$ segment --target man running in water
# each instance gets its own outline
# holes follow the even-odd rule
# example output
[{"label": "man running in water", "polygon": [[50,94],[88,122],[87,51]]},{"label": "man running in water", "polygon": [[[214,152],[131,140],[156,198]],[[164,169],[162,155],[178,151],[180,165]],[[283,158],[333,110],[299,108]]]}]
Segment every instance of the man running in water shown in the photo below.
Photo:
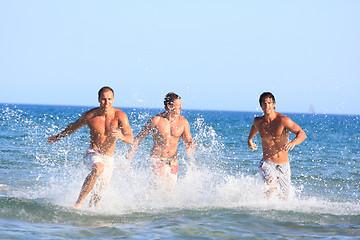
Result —
[{"label": "man running in water", "polygon": [[[264,113],[264,115],[255,118],[248,137],[248,147],[253,150],[257,150],[257,145],[252,140],[258,132],[261,139],[263,151],[263,158],[260,162],[259,169],[262,177],[264,181],[269,187],[267,194],[270,198],[275,190],[279,190],[280,197],[286,200],[288,197],[291,184],[291,173],[288,155],[288,151],[293,149],[297,145],[303,142],[306,138],[305,132],[295,123],[289,118],[275,111],[275,97],[269,92],[265,92],[260,96],[259,101],[260,105]],[[293,133],[297,136],[291,141],[289,141],[289,132]]]},{"label": "man running in water", "polygon": [[182,108],[181,98],[176,94],[171,92],[166,95],[164,102],[165,111],[155,116],[149,120],[147,122],[143,128],[136,137],[129,150],[127,159],[130,161],[134,153],[140,144],[142,140],[152,133],[153,142],[153,146],[150,153],[150,167],[155,175],[157,175],[160,181],[171,187],[175,185],[177,181],[178,169],[177,154],[179,139],[182,138],[185,144],[185,147],[188,155],[191,155],[195,151],[195,146],[190,131],[190,127],[187,119],[180,115]]},{"label": "man running in water", "polygon": [[114,99],[114,91],[109,87],[102,87],[98,93],[98,99],[100,106],[83,113],[81,117],[73,123],[70,124],[61,132],[48,138],[47,142],[51,144],[56,142],[83,127],[88,125],[90,132],[90,145],[85,157],[84,162],[89,168],[91,171],[85,179],[78,198],[76,202],[73,206],[75,208],[79,208],[88,194],[93,190],[90,204],[95,206],[101,198],[104,191],[109,184],[112,174],[114,157],[113,159],[117,138],[127,144],[133,144],[133,134],[126,114],[120,110],[112,107]]}]

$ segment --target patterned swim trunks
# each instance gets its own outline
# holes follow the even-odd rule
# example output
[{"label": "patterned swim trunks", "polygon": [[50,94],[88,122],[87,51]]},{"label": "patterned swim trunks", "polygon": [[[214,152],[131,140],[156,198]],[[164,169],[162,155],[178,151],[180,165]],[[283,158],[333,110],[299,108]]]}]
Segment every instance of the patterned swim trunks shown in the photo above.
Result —
[{"label": "patterned swim trunks", "polygon": [[162,176],[163,175],[169,175],[169,174],[178,176],[177,175],[178,173],[178,163],[176,157],[175,159],[171,159],[160,157],[156,155],[152,155],[150,158],[150,166],[155,173]]}]

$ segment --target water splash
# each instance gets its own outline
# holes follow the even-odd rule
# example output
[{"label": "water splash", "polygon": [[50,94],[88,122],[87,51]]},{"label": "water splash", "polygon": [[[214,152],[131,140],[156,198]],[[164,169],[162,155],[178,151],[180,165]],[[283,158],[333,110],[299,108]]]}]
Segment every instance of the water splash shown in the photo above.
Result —
[{"label": "water splash", "polygon": [[[279,219],[282,212],[295,213],[299,221],[310,221],[314,216],[333,215],[355,216],[360,214],[360,204],[355,195],[354,201],[335,199],[313,193],[302,184],[294,185],[294,198],[287,202],[266,199],[263,194],[262,183],[256,175],[245,172],[230,173],[223,166],[227,164],[227,150],[220,133],[201,116],[195,116],[191,124],[194,140],[197,146],[197,150],[193,158],[186,157],[182,143],[179,149],[179,159],[180,169],[178,185],[171,197],[167,196],[161,192],[154,191],[151,184],[146,162],[151,144],[151,136],[143,142],[133,160],[132,167],[125,171],[121,170],[126,161],[124,157],[127,151],[127,145],[119,143],[116,153],[116,165],[112,181],[101,202],[99,208],[89,208],[85,205],[83,209],[88,215],[94,213],[103,216],[141,213],[154,213],[183,210],[224,209],[240,210],[254,214],[264,214],[270,218]],[[88,133],[86,128],[52,146],[46,144],[46,137],[53,133],[57,132],[79,116],[71,111],[71,115],[62,113],[64,118],[54,116],[59,112],[45,112],[38,115],[15,108],[6,107],[1,109],[0,124],[1,129],[5,129],[1,135],[2,147],[14,152],[14,147],[20,150],[13,159],[9,153],[6,164],[10,164],[9,173],[19,174],[11,179],[17,179],[12,182],[0,182],[5,187],[1,189],[2,195],[22,199],[30,199],[45,206],[49,204],[66,208],[72,205],[77,197],[84,179],[89,172],[82,164],[82,156],[88,144]],[[132,120],[132,126],[136,133],[140,129],[151,114],[146,111],[133,111],[129,115]],[[297,182],[303,182],[314,181],[321,184],[320,176],[308,180],[306,175],[300,175]],[[77,111],[82,112],[83,108]]]}]

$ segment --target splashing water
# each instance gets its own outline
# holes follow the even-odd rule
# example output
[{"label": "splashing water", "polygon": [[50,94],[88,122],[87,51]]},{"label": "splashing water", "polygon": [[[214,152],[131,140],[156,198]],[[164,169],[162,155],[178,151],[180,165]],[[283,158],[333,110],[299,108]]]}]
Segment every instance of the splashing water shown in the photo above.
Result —
[{"label": "splashing water", "polygon": [[[139,147],[128,170],[123,169],[126,164],[125,156],[128,146],[118,142],[115,154],[115,168],[111,183],[104,195],[98,208],[88,208],[85,203],[81,211],[76,211],[69,208],[75,201],[88,171],[82,164],[82,159],[89,142],[88,129],[84,128],[53,145],[46,144],[46,138],[62,129],[68,124],[78,118],[80,114],[89,109],[78,107],[20,106],[2,105],[0,119],[1,163],[0,192],[2,199],[2,218],[16,218],[31,222],[89,223],[94,221],[107,222],[119,222],[119,216],[126,216],[127,221],[152,220],[177,213],[199,217],[210,212],[225,214],[236,212],[271,221],[302,223],[335,224],[340,218],[343,224],[355,224],[360,214],[359,189],[359,145],[360,137],[351,131],[336,130],[334,125],[332,130],[337,137],[333,139],[326,134],[328,143],[321,145],[313,137],[319,130],[314,128],[314,120],[328,126],[320,116],[298,115],[292,117],[308,132],[309,140],[292,152],[293,191],[292,198],[286,202],[275,199],[266,199],[263,193],[263,184],[257,173],[257,164],[262,152],[252,152],[247,149],[244,136],[254,115],[253,113],[183,112],[191,125],[191,130],[197,148],[195,154],[191,157],[186,156],[183,144],[179,145],[179,173],[178,184],[171,195],[154,189],[151,183],[147,161],[152,143],[151,137],[146,138]],[[135,136],[150,117],[156,114],[158,110],[146,110],[126,109]],[[340,150],[332,149],[338,142],[340,138],[351,138],[355,142]],[[345,117],[346,129],[359,123],[358,117]],[[335,150],[341,160],[331,161]],[[325,120],[331,118],[326,115]],[[338,166],[336,170],[331,166]]]}]

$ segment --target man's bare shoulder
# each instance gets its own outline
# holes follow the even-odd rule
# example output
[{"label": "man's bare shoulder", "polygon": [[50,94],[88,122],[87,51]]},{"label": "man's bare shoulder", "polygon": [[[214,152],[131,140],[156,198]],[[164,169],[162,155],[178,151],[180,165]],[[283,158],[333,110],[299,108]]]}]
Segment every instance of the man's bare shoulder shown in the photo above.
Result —
[{"label": "man's bare shoulder", "polygon": [[288,117],[284,115],[280,114],[279,117],[278,117],[281,124],[281,125],[286,127],[291,128],[292,125],[293,127],[294,122]]},{"label": "man's bare shoulder", "polygon": [[254,118],[254,123],[258,123],[262,121],[263,121],[264,117],[265,116],[258,116]]},{"label": "man's bare shoulder", "polygon": [[153,124],[159,123],[161,121],[165,119],[163,116],[162,112],[161,114],[158,114],[152,117],[150,120]]},{"label": "man's bare shoulder", "polygon": [[292,120],[288,117],[280,113],[277,113],[277,118],[280,122],[281,120],[281,123],[285,123],[290,121]]},{"label": "man's bare shoulder", "polygon": [[89,118],[93,117],[93,116],[98,114],[99,110],[98,106],[97,108],[94,108],[87,111],[82,114],[82,117],[85,118]]},{"label": "man's bare shoulder", "polygon": [[88,125],[90,123],[91,119],[98,115],[98,109],[100,108],[95,108],[91,109],[83,113],[82,114],[78,120],[76,121],[82,124],[83,125]]},{"label": "man's bare shoulder", "polygon": [[188,120],[184,117],[180,115],[179,118],[180,122],[184,124],[188,124]]},{"label": "man's bare shoulder", "polygon": [[127,117],[127,114],[122,111],[122,110],[115,108],[113,108],[115,115],[119,118]]}]

